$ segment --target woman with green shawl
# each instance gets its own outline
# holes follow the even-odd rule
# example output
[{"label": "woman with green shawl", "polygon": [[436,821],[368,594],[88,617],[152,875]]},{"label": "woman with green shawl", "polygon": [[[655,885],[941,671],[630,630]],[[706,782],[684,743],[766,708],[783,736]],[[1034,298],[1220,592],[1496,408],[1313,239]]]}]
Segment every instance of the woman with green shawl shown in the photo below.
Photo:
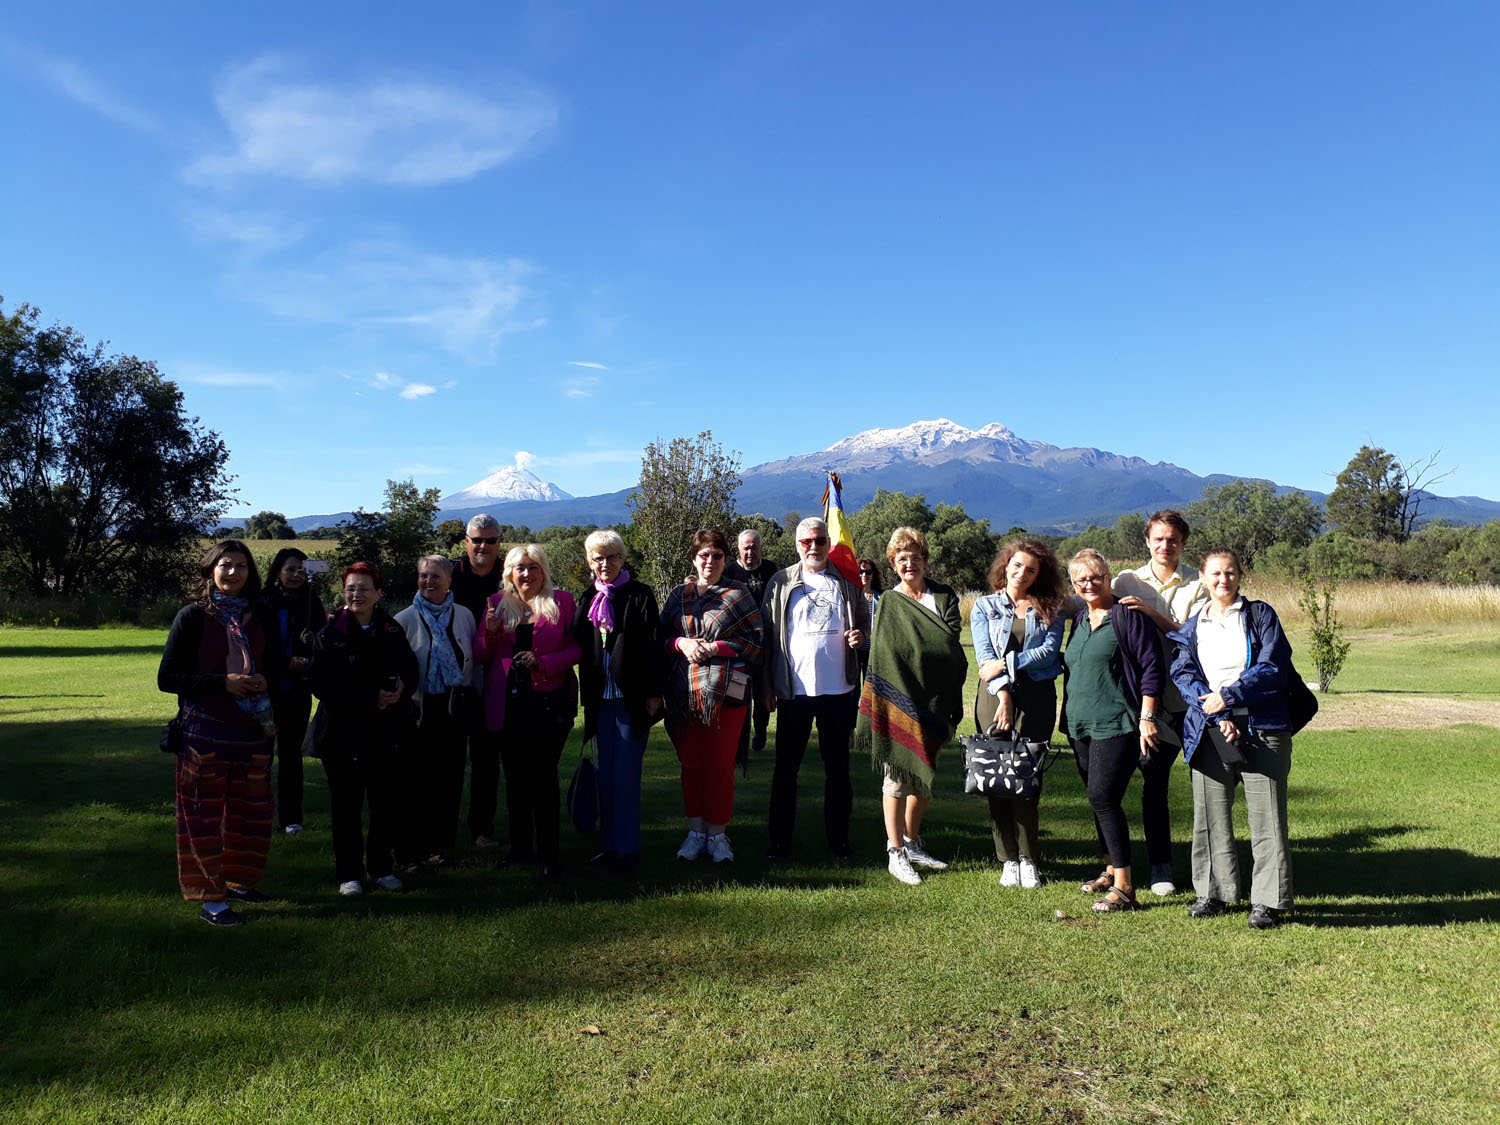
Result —
[{"label": "woman with green shawl", "polygon": [[961,621],[958,594],[949,586],[925,578],[929,554],[924,534],[906,526],[893,532],[886,553],[899,583],[879,600],[872,632],[868,672],[862,692],[857,737],[861,744],[869,744],[873,765],[883,773],[882,797],[889,871],[899,882],[916,886],[921,880],[914,867],[942,870],[948,865],[927,853],[920,833],[940,747],[953,737],[963,714],[963,694],[967,679],[967,660],[961,646]]}]

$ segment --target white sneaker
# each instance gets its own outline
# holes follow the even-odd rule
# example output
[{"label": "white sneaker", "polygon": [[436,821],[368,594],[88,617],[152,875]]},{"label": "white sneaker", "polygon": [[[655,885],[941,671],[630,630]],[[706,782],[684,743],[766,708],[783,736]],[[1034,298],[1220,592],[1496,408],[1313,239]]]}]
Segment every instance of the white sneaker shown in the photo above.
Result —
[{"label": "white sneaker", "polygon": [[948,864],[935,858],[926,851],[921,837],[915,838],[906,837],[905,842],[905,851],[912,865],[935,870],[947,870]]},{"label": "white sneaker", "polygon": [[691,862],[700,859],[705,853],[707,845],[706,835],[702,832],[690,831],[676,854],[679,860]]},{"label": "white sneaker", "polygon": [[999,884],[1004,887],[1013,887],[1018,886],[1020,881],[1018,861],[1004,861]]},{"label": "white sneaker", "polygon": [[706,851],[714,863],[734,862],[735,857],[726,834],[719,833],[707,836],[706,841]]},{"label": "white sneaker", "polygon": [[915,870],[908,855],[908,849],[904,848],[899,849],[888,846],[888,870],[897,880],[907,885],[917,885],[921,883],[921,878]]},{"label": "white sneaker", "polygon": [[341,896],[357,896],[364,894],[364,888],[361,882],[357,880],[345,881],[339,885],[338,892]]},{"label": "white sneaker", "polygon": [[1168,864],[1152,865],[1150,889],[1153,894],[1162,897],[1168,897],[1176,894],[1178,889],[1175,884],[1172,866]]},{"label": "white sneaker", "polygon": [[1019,860],[1019,878],[1020,886],[1024,889],[1038,889],[1042,884],[1042,880],[1035,864],[1031,859],[1024,857]]},{"label": "white sneaker", "polygon": [[299,823],[285,825],[284,832],[288,835],[294,835],[303,831],[303,826]]},{"label": "white sneaker", "polygon": [[400,879],[394,875],[386,875],[375,879],[376,886],[387,891],[401,891],[404,885]]}]

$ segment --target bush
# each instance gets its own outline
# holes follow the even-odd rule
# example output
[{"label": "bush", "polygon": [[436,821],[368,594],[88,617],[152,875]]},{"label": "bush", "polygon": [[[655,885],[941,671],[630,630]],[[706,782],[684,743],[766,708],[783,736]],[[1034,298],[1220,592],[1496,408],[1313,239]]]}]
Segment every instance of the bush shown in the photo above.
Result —
[{"label": "bush", "polygon": [[1327,692],[1339,672],[1350,649],[1350,643],[1343,639],[1343,628],[1337,618],[1333,608],[1336,585],[1330,580],[1325,580],[1320,586],[1309,576],[1303,579],[1298,604],[1307,614],[1311,629],[1313,658],[1316,668],[1320,692]]}]

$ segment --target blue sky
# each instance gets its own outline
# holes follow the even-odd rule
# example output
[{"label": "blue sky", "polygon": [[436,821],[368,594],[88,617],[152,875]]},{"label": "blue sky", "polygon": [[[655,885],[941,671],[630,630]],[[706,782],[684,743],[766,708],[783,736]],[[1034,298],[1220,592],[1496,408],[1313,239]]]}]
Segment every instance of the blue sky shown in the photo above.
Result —
[{"label": "blue sky", "polygon": [[820,448],[854,431],[944,416],[974,427],[999,420],[1021,436],[1324,490],[1362,442],[1454,469],[1438,491],[1500,498],[1500,461],[1492,452],[1500,337],[1500,7],[1486,4],[889,3],[72,4],[12,6],[0,35],[0,98],[7,108],[0,293],[113,348],[155,360],[230,447],[243,509],[297,515],[379,505],[387,477],[454,491],[517,459],[577,496],[630,486],[646,441],[710,429],[748,465]]}]

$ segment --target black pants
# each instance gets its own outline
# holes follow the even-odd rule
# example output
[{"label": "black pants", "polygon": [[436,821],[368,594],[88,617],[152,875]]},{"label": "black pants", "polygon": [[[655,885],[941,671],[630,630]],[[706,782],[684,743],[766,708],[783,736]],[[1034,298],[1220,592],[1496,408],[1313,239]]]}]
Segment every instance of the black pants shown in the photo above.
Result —
[{"label": "black pants", "polygon": [[1101,852],[1113,867],[1132,866],[1129,829],[1121,803],[1132,774],[1140,762],[1140,735],[1133,731],[1124,735],[1101,739],[1077,738],[1073,740],[1078,769],[1085,781],[1094,817]]},{"label": "black pants", "polygon": [[506,801],[511,855],[517,858],[535,855],[545,863],[555,863],[559,854],[560,794],[558,775],[559,761],[574,721],[571,709],[562,719],[560,705],[562,698],[571,698],[570,688],[548,693],[515,692],[507,701],[506,723],[499,740],[499,753],[506,780]]},{"label": "black pants", "polygon": [[[1035,862],[1040,860],[1039,829],[1039,794],[1036,798],[1025,799],[988,794],[987,799],[992,827],[992,837],[997,859],[1004,862],[1026,858]],[[1015,683],[1012,695],[1021,735],[1027,740],[1049,742],[1056,724],[1057,702],[1055,681],[1038,682],[1022,673]],[[998,709],[998,699],[990,695],[981,683],[975,706],[975,721],[981,732],[988,730]]]},{"label": "black pants", "polygon": [[[382,748],[355,759],[338,756],[323,758],[328,784],[336,877],[339,883],[363,879],[366,874],[373,880],[393,872],[392,852],[398,832],[397,820],[401,802],[400,781],[394,751]],[[370,812],[368,835],[363,832],[363,812],[367,798]]]},{"label": "black pants", "polygon": [[470,789],[467,825],[470,836],[475,839],[481,836],[496,837],[495,818],[501,772],[500,761],[500,735],[485,728],[481,706],[467,737],[470,769]]},{"label": "black pants", "polygon": [[410,745],[403,750],[402,761],[403,791],[408,814],[404,819],[402,838],[398,842],[398,860],[404,863],[418,862],[453,849],[455,845],[465,766],[465,734],[450,712],[451,696],[450,692],[424,694],[421,719]]},{"label": "black pants", "polygon": [[277,806],[279,827],[303,823],[304,811],[303,805],[304,777],[302,749],[311,711],[311,695],[307,690],[294,688],[291,692],[271,692],[272,707],[277,730],[274,752],[277,763]]},{"label": "black pants", "polygon": [[752,698],[748,705],[751,709],[750,719],[742,725],[736,760],[737,764],[743,766],[748,763],[751,743],[752,727],[757,742],[764,743],[769,725],[770,714],[765,707],[758,692],[752,691]]},{"label": "black pants", "polygon": [[1175,737],[1163,738],[1145,763],[1140,766],[1142,781],[1141,807],[1143,828],[1149,863],[1153,866],[1172,864],[1172,848],[1168,793],[1171,769],[1181,752],[1182,713],[1163,713],[1161,726],[1163,735],[1169,729]]},{"label": "black pants", "polygon": [[802,696],[776,700],[778,714],[769,826],[772,848],[789,848],[796,820],[797,779],[812,729],[815,723],[824,771],[824,825],[828,847],[838,849],[848,845],[853,793],[850,777],[850,742],[857,714],[858,692],[852,691],[836,695]]}]

